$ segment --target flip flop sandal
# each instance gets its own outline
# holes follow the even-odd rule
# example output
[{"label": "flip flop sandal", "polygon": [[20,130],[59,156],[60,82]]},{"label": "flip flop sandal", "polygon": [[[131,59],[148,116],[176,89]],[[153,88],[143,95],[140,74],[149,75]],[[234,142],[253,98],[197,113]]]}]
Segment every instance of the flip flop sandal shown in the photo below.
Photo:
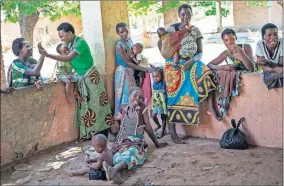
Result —
[{"label": "flip flop sandal", "polygon": [[105,172],[105,175],[108,181],[110,181],[110,178],[108,173],[108,169],[109,165],[105,162],[107,161],[103,161],[102,165]]}]

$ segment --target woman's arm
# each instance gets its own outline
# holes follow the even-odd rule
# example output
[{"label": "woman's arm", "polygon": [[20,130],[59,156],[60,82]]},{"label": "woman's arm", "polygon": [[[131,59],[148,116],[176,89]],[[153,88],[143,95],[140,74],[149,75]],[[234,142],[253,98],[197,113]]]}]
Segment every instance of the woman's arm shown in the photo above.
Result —
[{"label": "woman's arm", "polygon": [[78,53],[72,50],[73,51],[70,51],[68,55],[55,55],[46,53],[48,54],[46,55],[47,57],[52,59],[55,60],[63,62],[69,62],[73,60],[77,55],[78,57]]},{"label": "woman's arm", "polygon": [[41,68],[42,68],[45,57],[45,56],[43,53],[40,57],[40,58],[38,62],[33,69],[29,69],[31,68],[27,69],[24,73],[24,75],[32,76],[36,76],[40,75]]},{"label": "woman's arm", "polygon": [[139,66],[133,63],[130,58],[126,53],[121,45],[118,45],[118,46],[117,50],[122,59],[126,64],[129,67],[135,70],[146,72],[147,72],[149,71],[145,68]]},{"label": "woman's arm", "polygon": [[244,45],[244,50],[240,49],[239,50],[239,54],[241,55],[238,55],[239,60],[242,61],[242,62],[248,71],[249,70],[251,72],[255,71],[254,70],[253,63],[253,59],[252,55],[253,55],[252,49],[250,45]]},{"label": "woman's arm", "polygon": [[[209,63],[207,66],[212,70],[231,70],[235,69],[233,68],[234,67],[230,68],[229,67],[228,65],[220,65],[219,67],[219,63],[220,64],[224,61],[226,60],[227,56],[225,53],[226,52],[222,52],[218,57],[214,59],[210,62]],[[229,68],[230,69],[226,69],[228,68]]]},{"label": "woman's arm", "polygon": [[200,38],[196,40],[197,48],[197,52],[195,53],[202,53],[203,52],[202,39],[203,38]]},{"label": "woman's arm", "polygon": [[264,72],[272,72],[283,73],[283,57],[284,56],[280,56],[280,58],[282,57],[282,59],[280,59],[279,60],[279,64],[274,63],[269,61],[270,60],[266,60],[263,56],[257,56],[257,64],[262,68]]},{"label": "woman's arm", "polygon": [[73,50],[71,51],[70,51],[68,55],[56,55],[48,54],[46,50],[42,47],[41,43],[39,43],[38,46],[39,53],[46,56],[47,57],[52,59],[55,60],[63,62],[69,62],[75,58],[78,54],[77,52]]},{"label": "woman's arm", "polygon": [[147,133],[155,145],[155,146],[159,148],[160,147],[162,147],[168,145],[163,143],[159,144],[158,142],[155,135],[149,120],[148,110],[146,110],[146,112],[145,110],[143,114],[143,118],[145,125],[145,129]]}]

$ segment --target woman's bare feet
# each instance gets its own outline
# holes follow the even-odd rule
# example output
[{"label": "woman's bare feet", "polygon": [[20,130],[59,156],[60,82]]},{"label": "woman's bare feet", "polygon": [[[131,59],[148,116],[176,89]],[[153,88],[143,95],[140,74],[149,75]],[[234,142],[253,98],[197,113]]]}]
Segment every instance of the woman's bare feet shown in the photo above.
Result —
[{"label": "woman's bare feet", "polygon": [[114,167],[108,167],[108,174],[110,179],[113,180],[114,183],[117,184],[122,184],[124,182],[117,171]]},{"label": "woman's bare feet", "polygon": [[185,142],[177,135],[176,130],[176,124],[172,124],[174,123],[170,124],[170,129],[171,137],[174,143],[179,144],[186,144],[186,142]]},{"label": "woman's bare feet", "polygon": [[41,81],[37,81],[35,84],[37,91],[42,91],[43,90]]}]

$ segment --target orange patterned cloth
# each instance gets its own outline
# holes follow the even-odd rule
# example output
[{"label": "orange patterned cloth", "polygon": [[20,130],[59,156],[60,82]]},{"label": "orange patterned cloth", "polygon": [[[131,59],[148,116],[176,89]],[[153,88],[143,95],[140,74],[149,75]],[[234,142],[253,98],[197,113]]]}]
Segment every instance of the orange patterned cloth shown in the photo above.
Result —
[{"label": "orange patterned cloth", "polygon": [[160,42],[161,44],[161,53],[164,58],[172,58],[173,56],[179,49],[180,44],[182,40],[189,32],[188,30],[183,30],[175,32],[168,34],[167,34],[161,38]]}]

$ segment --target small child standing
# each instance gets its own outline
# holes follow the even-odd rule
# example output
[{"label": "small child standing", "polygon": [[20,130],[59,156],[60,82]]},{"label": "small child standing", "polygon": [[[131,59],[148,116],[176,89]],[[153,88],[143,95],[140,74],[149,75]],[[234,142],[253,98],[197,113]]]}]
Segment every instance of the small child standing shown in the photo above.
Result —
[{"label": "small child standing", "polygon": [[113,166],[113,155],[107,144],[107,138],[105,135],[101,134],[96,134],[98,135],[93,135],[91,141],[91,145],[95,148],[96,152],[100,154],[99,156],[95,158],[89,159],[86,161],[86,165],[81,169],[72,171],[66,171],[67,175],[71,177],[74,176],[82,176],[88,173],[89,177],[89,180],[106,180],[104,179],[110,180],[109,177],[106,173],[105,169],[106,169],[108,165]]},{"label": "small child standing", "polygon": [[[72,95],[72,89],[74,89],[73,85],[72,87],[72,82],[74,82],[78,81],[78,78],[74,75],[72,73],[72,69],[73,69],[70,63],[66,62],[57,62],[57,66],[56,77],[57,79],[63,81],[65,84],[65,88],[68,101],[73,104],[75,101],[74,97]],[[56,49],[59,54],[62,55],[68,55],[69,51],[70,51],[68,47],[67,46],[63,44],[59,44]]]},{"label": "small child standing", "polygon": [[158,120],[157,116],[160,115],[161,115],[162,123],[162,129],[160,135],[161,136],[157,136],[158,139],[162,138],[165,134],[166,136],[165,128],[166,130],[167,116],[167,102],[166,90],[166,86],[165,82],[163,78],[163,69],[159,67],[155,67],[154,69],[153,76],[154,83],[153,84],[152,107],[152,117],[154,121],[157,126],[154,130],[155,132],[161,128],[161,126]]},{"label": "small child standing", "polygon": [[[147,68],[149,64],[148,61],[147,57],[145,57],[142,53],[143,49],[143,45],[141,43],[137,43],[133,45],[133,54],[130,56],[134,62],[138,65],[142,67]],[[138,81],[137,85],[141,88],[142,88],[143,79],[145,78],[145,72],[135,70],[134,75],[134,76],[137,82]]]}]

